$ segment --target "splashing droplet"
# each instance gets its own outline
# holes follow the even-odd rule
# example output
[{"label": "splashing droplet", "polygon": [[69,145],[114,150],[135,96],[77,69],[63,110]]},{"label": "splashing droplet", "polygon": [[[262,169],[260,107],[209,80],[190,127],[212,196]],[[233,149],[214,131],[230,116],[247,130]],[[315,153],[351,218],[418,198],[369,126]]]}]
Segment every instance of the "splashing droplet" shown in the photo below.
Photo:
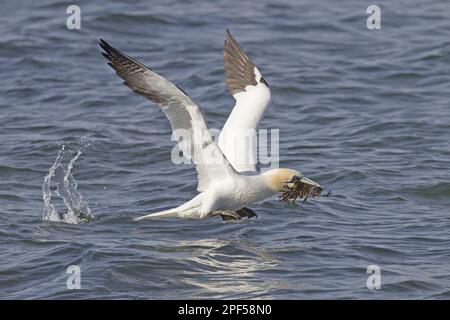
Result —
[{"label": "splashing droplet", "polygon": [[[64,144],[61,147],[56,158],[47,175],[45,176],[42,190],[43,190],[44,211],[43,216],[44,220],[56,222],[63,222],[73,224],[92,221],[95,217],[92,215],[91,210],[81,194],[77,189],[78,185],[72,173],[75,163],[82,154],[82,150],[78,150],[77,154],[71,158],[66,167],[65,165],[67,156]],[[58,212],[52,200],[52,186],[56,186],[56,195],[61,198],[67,210],[65,213]]]}]

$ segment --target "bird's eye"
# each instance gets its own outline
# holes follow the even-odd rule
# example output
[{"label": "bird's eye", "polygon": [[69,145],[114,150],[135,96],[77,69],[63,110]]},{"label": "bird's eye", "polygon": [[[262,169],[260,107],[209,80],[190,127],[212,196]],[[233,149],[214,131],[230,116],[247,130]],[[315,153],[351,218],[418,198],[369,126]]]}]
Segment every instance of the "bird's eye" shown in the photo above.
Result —
[{"label": "bird's eye", "polygon": [[300,180],[300,177],[296,176],[293,176],[289,182],[287,183],[292,183],[296,182]]}]

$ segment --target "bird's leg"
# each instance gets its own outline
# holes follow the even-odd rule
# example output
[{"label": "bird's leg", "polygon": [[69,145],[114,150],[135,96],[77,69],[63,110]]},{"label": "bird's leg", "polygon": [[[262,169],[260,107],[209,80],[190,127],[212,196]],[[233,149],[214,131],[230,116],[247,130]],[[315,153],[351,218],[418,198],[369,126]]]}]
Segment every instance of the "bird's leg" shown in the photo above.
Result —
[{"label": "bird's leg", "polygon": [[220,215],[224,221],[228,221],[233,220],[237,221],[245,217],[249,219],[253,217],[257,217],[257,214],[252,210],[248,208],[244,207],[244,208],[237,210],[236,212],[232,211],[217,211],[212,214],[213,215]]},{"label": "bird's leg", "polygon": [[241,219],[240,215],[238,213],[231,211],[218,211],[218,212],[214,214],[216,214],[220,215],[224,221],[234,220],[236,221]]},{"label": "bird's leg", "polygon": [[236,211],[236,212],[241,218],[246,217],[249,219],[253,217],[257,218],[257,214],[252,210],[246,207],[243,208]]}]

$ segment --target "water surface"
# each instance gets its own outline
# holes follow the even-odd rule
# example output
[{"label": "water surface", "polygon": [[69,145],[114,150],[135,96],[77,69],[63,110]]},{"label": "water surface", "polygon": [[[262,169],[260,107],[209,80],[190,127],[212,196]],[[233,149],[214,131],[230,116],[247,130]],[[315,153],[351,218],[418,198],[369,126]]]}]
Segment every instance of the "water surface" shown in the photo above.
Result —
[{"label": "water surface", "polygon": [[[259,299],[350,298],[354,299],[407,298],[450,298],[450,105],[450,4],[445,0],[425,1],[378,1],[382,11],[382,30],[371,31],[366,28],[366,3],[359,1],[215,1],[202,4],[192,1],[79,1],[82,17],[81,31],[66,29],[66,2],[52,0],[19,2],[8,0],[2,2],[0,57],[0,299],[125,298],[152,299],[196,298]],[[224,223],[218,219],[199,221],[177,219],[133,222],[132,217],[180,204],[196,195],[196,174],[193,168],[171,163],[170,125],[159,108],[127,89],[104,61],[97,43],[100,36],[183,87],[203,107],[211,127],[220,129],[235,103],[224,85],[222,50],[225,29],[229,27],[259,68],[272,89],[272,101],[261,127],[280,129],[280,166],[295,168],[334,192],[334,197],[288,206],[274,198],[252,205],[259,219],[237,223]],[[44,221],[43,184],[63,145],[66,155],[59,169],[64,176],[72,159],[80,152],[69,173],[76,182],[82,201],[96,219],[88,223],[72,224]],[[72,264],[81,266],[81,290],[67,290],[65,269]],[[382,290],[368,290],[366,267],[372,264],[381,266]],[[58,212],[68,213],[63,200],[55,194],[50,201]]]}]

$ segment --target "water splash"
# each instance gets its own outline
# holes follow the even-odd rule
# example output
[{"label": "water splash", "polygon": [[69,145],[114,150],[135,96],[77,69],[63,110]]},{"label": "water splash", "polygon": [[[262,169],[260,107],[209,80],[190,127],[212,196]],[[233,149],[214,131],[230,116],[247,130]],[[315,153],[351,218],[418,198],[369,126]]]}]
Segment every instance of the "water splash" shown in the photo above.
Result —
[{"label": "water splash", "polygon": [[[68,154],[65,149],[65,145],[62,145],[55,160],[44,179],[43,188],[43,194],[44,208],[43,219],[48,221],[63,222],[74,224],[91,221],[95,218],[92,214],[88,204],[77,190],[78,185],[72,173],[75,163],[82,154],[82,150],[78,150],[77,154],[71,158],[66,166]],[[56,187],[56,194],[63,202],[67,212],[58,212],[57,208],[52,200],[52,188]]]}]

